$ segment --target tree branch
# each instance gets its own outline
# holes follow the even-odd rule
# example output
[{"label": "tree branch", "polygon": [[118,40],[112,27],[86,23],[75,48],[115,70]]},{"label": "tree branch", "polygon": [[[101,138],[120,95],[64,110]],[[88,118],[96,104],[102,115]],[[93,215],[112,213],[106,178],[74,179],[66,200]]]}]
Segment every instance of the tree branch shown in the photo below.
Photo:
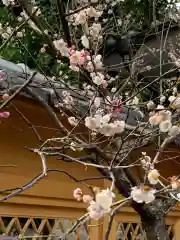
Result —
[{"label": "tree branch", "polygon": [[32,72],[32,73],[25,83],[14,92],[7,100],[0,105],[0,110],[4,107],[12,100],[26,87],[27,87],[27,85],[31,82],[33,78],[36,73],[37,72]]},{"label": "tree branch", "polygon": [[57,4],[59,15],[61,22],[62,26],[65,39],[68,44],[69,48],[72,44],[71,40],[70,29],[68,23],[68,21],[66,19],[65,8],[65,4],[64,6],[65,2],[62,0],[57,0]]}]

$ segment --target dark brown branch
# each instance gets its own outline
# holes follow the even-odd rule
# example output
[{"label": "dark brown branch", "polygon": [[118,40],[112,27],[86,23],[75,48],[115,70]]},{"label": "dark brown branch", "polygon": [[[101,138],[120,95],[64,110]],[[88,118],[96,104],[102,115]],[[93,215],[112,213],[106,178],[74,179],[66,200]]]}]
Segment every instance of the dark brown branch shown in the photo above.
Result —
[{"label": "dark brown branch", "polygon": [[69,13],[68,13],[63,14],[67,17],[68,16],[70,16],[81,11],[82,10],[87,9],[85,8],[89,7],[89,4],[87,4],[83,6],[79,8],[78,8],[75,10],[70,11]]},{"label": "dark brown branch", "polygon": [[110,217],[109,224],[108,222],[108,226],[105,236],[105,240],[108,240],[109,238],[109,236],[111,231],[112,225],[114,218],[114,217],[116,213],[113,213]]},{"label": "dark brown branch", "polygon": [[[127,202],[131,201],[131,198],[128,198],[120,201],[122,202],[118,204],[112,211],[110,215],[110,219],[109,221],[107,230],[105,236],[105,240],[108,240],[109,238],[109,237],[111,230],[114,218],[114,217],[119,210],[119,208],[125,205],[126,203],[127,205]],[[115,204],[117,204],[116,202]]]},{"label": "dark brown branch", "polygon": [[57,4],[59,15],[59,16],[62,26],[65,39],[69,47],[72,45],[71,39],[70,30],[68,23],[67,19],[66,21],[65,11],[65,7],[64,3],[65,4],[63,0],[57,0]]},{"label": "dark brown branch", "polygon": [[[26,184],[21,187],[12,188],[3,190],[0,191],[0,195],[1,194],[8,192],[12,192],[7,195],[3,197],[0,198],[0,201],[4,201],[26,190],[35,184],[39,181],[45,176],[43,172],[36,176],[30,181]],[[63,173],[67,176],[74,181],[78,183],[78,182],[80,183],[86,181],[98,179],[103,179],[106,177],[92,177],[90,178],[78,179],[73,176],[67,172],[63,170],[55,169],[48,168],[46,171],[47,173],[54,172]],[[85,186],[90,187],[88,184],[84,184]]]}]

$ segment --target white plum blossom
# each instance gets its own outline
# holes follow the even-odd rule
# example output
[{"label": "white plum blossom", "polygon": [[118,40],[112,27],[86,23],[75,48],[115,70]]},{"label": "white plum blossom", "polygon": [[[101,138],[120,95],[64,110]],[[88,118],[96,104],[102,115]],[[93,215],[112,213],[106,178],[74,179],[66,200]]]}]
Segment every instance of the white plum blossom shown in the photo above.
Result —
[{"label": "white plum blossom", "polygon": [[11,4],[11,0],[2,0],[2,1],[5,6],[9,6]]},{"label": "white plum blossom", "polygon": [[156,109],[161,110],[162,109],[163,111],[164,107],[164,106],[160,104],[159,104]]},{"label": "white plum blossom", "polygon": [[172,189],[176,190],[177,189],[179,188],[179,183],[178,185],[176,181],[172,182],[171,185]]},{"label": "white plum blossom", "polygon": [[171,102],[169,103],[173,103],[176,99],[176,97],[175,96],[171,96],[167,99]]},{"label": "white plum blossom", "polygon": [[6,31],[9,35],[12,34],[13,30],[11,27],[7,27],[6,30]]},{"label": "white plum blossom", "polygon": [[176,94],[177,92],[177,87],[174,87],[173,90],[173,94]]},{"label": "white plum blossom", "polygon": [[77,126],[78,122],[78,120],[74,117],[70,117],[69,116],[68,121],[70,124],[70,125],[75,126]]},{"label": "white plum blossom", "polygon": [[179,200],[180,202],[180,192],[179,194],[178,192],[177,197]]},{"label": "white plum blossom", "polygon": [[94,64],[97,71],[98,70],[102,69],[103,65],[102,60],[102,56],[100,55],[95,55],[97,56],[93,56],[93,63],[91,60],[90,56],[87,56],[87,60],[89,60],[87,63],[86,68],[89,72],[93,72],[94,70]]},{"label": "white plum blossom", "polygon": [[107,137],[113,136],[115,133],[115,125],[112,123],[108,123],[110,124],[106,123],[104,124],[103,124],[101,128],[99,130],[100,133]]},{"label": "white plum blossom", "polygon": [[102,14],[102,12],[98,11],[100,12],[95,11],[97,10],[91,6],[92,7],[89,7],[86,11],[87,15],[90,17],[99,18]]},{"label": "white plum blossom", "polygon": [[161,116],[160,116],[156,114],[156,115],[151,116],[149,119],[149,123],[152,125],[156,125],[160,123],[161,121]]},{"label": "white plum blossom", "polygon": [[160,98],[160,102],[161,104],[165,102],[166,98],[163,94]]},{"label": "white plum blossom", "polygon": [[112,94],[113,93],[115,93],[117,89],[114,87],[111,89]]},{"label": "white plum blossom", "polygon": [[74,53],[69,57],[70,61],[71,64],[74,65],[78,64],[81,58],[81,52],[79,51],[74,51]]},{"label": "white plum blossom", "polygon": [[93,61],[96,67],[96,69],[101,69],[103,65],[102,60],[102,55],[99,54],[94,57],[93,55]]},{"label": "white plum blossom", "polygon": [[69,92],[63,91],[64,96],[65,98],[63,100],[64,103],[67,108],[70,109],[74,104],[74,100],[72,96],[71,96]]},{"label": "white plum blossom", "polygon": [[61,39],[53,41],[53,43],[55,47],[59,52],[60,50],[61,55],[67,57],[69,56],[69,50],[66,43],[65,43],[63,39]]},{"label": "white plum blossom", "polygon": [[95,73],[92,73],[90,74],[93,82],[97,85],[98,85],[98,86],[102,84],[104,79],[105,78],[103,74],[99,72]]},{"label": "white plum blossom", "polygon": [[8,39],[9,38],[9,34],[5,32],[4,33],[3,32],[1,36],[3,37],[1,38]]},{"label": "white plum blossom", "polygon": [[101,115],[101,113],[97,114],[93,116],[95,117],[89,116],[85,118],[85,123],[86,127],[87,127],[92,130],[96,131],[104,135],[105,136],[109,137],[123,132],[125,128],[125,122],[123,121],[115,120],[114,122],[110,122],[112,114]]},{"label": "white plum blossom", "polygon": [[99,36],[101,29],[101,24],[99,23],[93,23],[89,30],[90,30],[90,35],[95,38],[97,38]]},{"label": "white plum blossom", "polygon": [[165,108],[161,108],[161,105],[158,105],[157,109],[163,109],[161,110],[163,111],[158,111],[156,114],[152,115],[149,119],[150,124],[153,125],[158,125],[164,121],[168,121],[171,122],[172,114],[171,112],[167,110],[163,110]]},{"label": "white plum blossom", "polygon": [[88,210],[90,218],[96,220],[98,220],[104,216],[104,214],[109,213],[105,211],[99,204],[94,201],[92,201],[91,200],[90,205],[87,210]]},{"label": "white plum blossom", "polygon": [[154,109],[156,106],[154,102],[153,101],[149,101],[147,104],[148,111],[149,110]]},{"label": "white plum blossom", "polygon": [[21,32],[17,32],[17,37],[18,37],[22,38],[23,37],[23,33]]},{"label": "white plum blossom", "polygon": [[83,195],[83,197],[82,201],[85,203],[91,203],[89,202],[93,201],[93,197],[89,195]]},{"label": "white plum blossom", "polygon": [[158,179],[160,175],[158,171],[156,169],[152,169],[148,174],[147,179],[148,177],[148,181],[151,182],[149,183],[154,185],[158,183]]},{"label": "white plum blossom", "polygon": [[115,194],[110,190],[109,189],[100,191],[98,191],[96,195],[96,201],[92,201],[90,202],[90,206],[88,208],[89,215],[91,219],[98,220],[103,217],[103,216],[111,211],[111,206],[113,202],[113,198],[115,198]]},{"label": "white plum blossom", "polygon": [[41,14],[41,10],[36,6],[33,6],[32,8],[32,12],[35,12],[36,10],[36,16],[39,16]]},{"label": "white plum blossom", "polygon": [[94,100],[94,105],[97,109],[98,108],[100,107],[101,99],[100,97],[96,97]]},{"label": "white plum blossom", "polygon": [[100,119],[101,121],[101,116],[100,115],[96,115],[93,117],[90,116],[85,118],[85,126],[90,129],[93,130],[101,126]]},{"label": "white plum blossom", "polygon": [[96,203],[97,203],[104,209],[108,211],[110,210],[108,209],[110,209],[113,202],[113,198],[115,198],[115,194],[109,189],[105,189],[107,190],[102,190],[101,192],[96,195]]},{"label": "white plum blossom", "polygon": [[172,112],[168,110],[162,110],[164,111],[160,111],[159,114],[163,116],[163,120],[167,120],[171,121],[172,119]]},{"label": "white plum blossom", "polygon": [[132,101],[132,105],[138,105],[139,101],[139,98],[135,96]]},{"label": "white plum blossom", "polygon": [[156,191],[155,189],[144,189],[144,186],[140,187],[134,186],[136,187],[133,187],[131,192],[131,196],[134,201],[138,203],[143,203],[145,202],[147,204],[153,202],[155,199],[155,195],[154,195]]},{"label": "white plum blossom", "polygon": [[176,97],[176,98],[172,103],[174,108],[179,109],[180,109],[180,97]]},{"label": "white plum blossom", "polygon": [[77,25],[81,24],[82,25],[86,23],[87,19],[86,11],[85,10],[81,10],[79,13],[74,15],[75,17],[75,24]]},{"label": "white plum blossom", "polygon": [[147,172],[151,167],[152,163],[151,162],[151,157],[146,154],[146,152],[142,152],[142,158],[140,159],[142,166],[142,168],[146,170]]},{"label": "white plum blossom", "polygon": [[112,123],[104,123],[100,129],[99,130],[100,133],[108,137],[111,136],[116,135],[114,134],[122,133],[124,130],[125,126],[125,122],[123,121],[116,121]]},{"label": "white plum blossom", "polygon": [[171,129],[170,129],[168,134],[170,134],[168,135],[174,137],[179,134],[180,134],[180,128],[178,126],[174,125],[173,125]]},{"label": "white plum blossom", "polygon": [[120,17],[117,21],[117,22],[120,28],[122,25],[122,19]]},{"label": "white plum blossom", "polygon": [[164,133],[169,131],[172,127],[172,125],[171,121],[167,120],[164,121],[163,121],[159,124],[159,128],[161,132],[165,132]]},{"label": "white plum blossom", "polygon": [[64,97],[69,96],[71,94],[67,91],[62,91],[63,98]]},{"label": "white plum blossom", "polygon": [[125,122],[124,121],[120,121],[118,120],[114,122],[115,126],[115,132],[116,134],[121,133],[124,131],[125,127]]},{"label": "white plum blossom", "polygon": [[72,71],[79,72],[80,70],[78,66],[74,65],[70,65],[69,67]]},{"label": "white plum blossom", "polygon": [[131,99],[126,102],[127,105],[135,105],[133,106],[137,107],[136,104],[137,106],[139,102],[139,98],[135,96],[135,97]]},{"label": "white plum blossom", "polygon": [[94,67],[92,62],[90,61],[88,61],[86,67],[87,71],[89,72],[93,72],[94,71]]},{"label": "white plum blossom", "polygon": [[179,189],[180,185],[180,179],[177,178],[179,177],[173,176],[171,178],[171,185],[172,189],[176,190]]},{"label": "white plum blossom", "polygon": [[70,63],[71,65],[69,66],[73,65],[77,66],[78,65],[84,65],[86,61],[87,57],[87,52],[83,51],[85,50],[80,51],[72,49],[70,52],[69,61],[70,59]]},{"label": "white plum blossom", "polygon": [[107,114],[103,116],[100,121],[102,125],[103,124],[108,123],[110,121],[111,115],[112,114]]},{"label": "white plum blossom", "polygon": [[89,48],[89,40],[88,39],[84,34],[81,38],[82,45],[86,48]]}]

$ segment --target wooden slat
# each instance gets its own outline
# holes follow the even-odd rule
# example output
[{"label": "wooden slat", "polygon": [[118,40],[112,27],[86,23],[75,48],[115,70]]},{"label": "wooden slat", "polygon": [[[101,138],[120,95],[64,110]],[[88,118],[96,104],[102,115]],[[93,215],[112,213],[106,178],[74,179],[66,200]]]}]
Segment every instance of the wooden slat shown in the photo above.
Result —
[{"label": "wooden slat", "polygon": [[12,229],[16,220],[16,218],[12,218],[6,229],[5,233],[8,235]]},{"label": "wooden slat", "polygon": [[33,218],[31,218],[27,220],[22,230],[21,236],[22,235],[23,237],[28,228],[31,223],[32,219]]}]

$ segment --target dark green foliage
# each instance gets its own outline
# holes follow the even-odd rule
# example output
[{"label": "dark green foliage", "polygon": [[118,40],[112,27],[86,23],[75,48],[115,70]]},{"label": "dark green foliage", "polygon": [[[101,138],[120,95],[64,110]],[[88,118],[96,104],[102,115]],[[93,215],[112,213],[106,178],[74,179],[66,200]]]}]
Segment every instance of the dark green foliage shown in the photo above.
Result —
[{"label": "dark green foliage", "polygon": [[[0,52],[0,56],[5,59],[17,63],[27,63],[28,67],[36,69],[39,67],[48,75],[52,75],[52,70],[57,75],[60,70],[60,66],[54,58],[45,52],[46,53],[41,53],[40,50],[46,43],[43,36],[31,30],[28,24],[25,25],[22,39],[15,36],[8,43]],[[53,13],[57,14],[52,5],[51,7],[50,1],[41,0],[37,2],[40,7],[42,12],[43,19],[42,22],[47,30],[49,25],[52,28],[55,34],[58,30],[57,26],[57,22],[54,17]],[[20,25],[22,23],[19,23],[11,10],[0,3],[0,22],[4,27],[9,26],[14,28]],[[5,40],[0,36],[0,44],[2,44]]]},{"label": "dark green foliage", "polygon": [[[8,43],[0,52],[0,56],[6,59],[16,63],[20,62],[25,63],[31,68],[39,68],[43,70],[46,74],[51,75],[59,75],[59,71],[68,71],[68,65],[67,63],[62,66],[57,63],[56,59],[47,53],[40,52],[40,50],[46,42],[42,35],[39,34],[31,29],[27,23],[24,29],[24,34],[23,38],[14,37]],[[152,20],[152,1],[148,0],[125,0],[124,2],[120,1],[118,5],[114,7],[113,17],[106,13],[108,18],[109,18],[108,22],[109,26],[116,25],[114,20],[125,17],[130,13],[131,14],[130,25],[126,30],[141,28],[148,25],[150,20]],[[36,5],[41,9],[40,21],[43,26],[49,33],[53,37],[55,33],[59,36],[63,36],[60,24],[59,14],[57,6],[57,0],[35,0]],[[17,20],[17,18],[11,8],[7,8],[1,2],[0,7],[0,22],[4,26],[10,26],[14,28],[20,24]],[[165,8],[167,4],[167,0],[156,0],[157,15],[157,19],[160,18],[159,10],[161,10]],[[76,74],[74,74],[69,78],[73,81],[79,80]],[[123,32],[121,25],[119,28],[115,27],[117,32]],[[5,41],[0,37],[0,45]],[[111,20],[112,24],[109,24]]]}]

